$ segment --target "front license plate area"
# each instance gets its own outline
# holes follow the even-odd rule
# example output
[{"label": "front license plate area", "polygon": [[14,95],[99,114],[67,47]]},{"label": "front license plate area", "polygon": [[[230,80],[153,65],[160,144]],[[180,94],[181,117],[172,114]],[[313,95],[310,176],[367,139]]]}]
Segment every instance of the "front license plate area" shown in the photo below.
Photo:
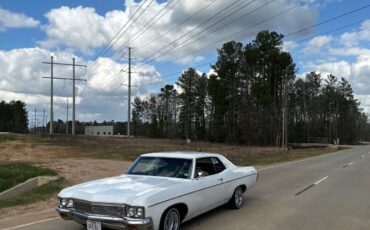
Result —
[{"label": "front license plate area", "polygon": [[101,227],[101,222],[95,221],[87,220],[87,230],[99,230],[103,229]]}]

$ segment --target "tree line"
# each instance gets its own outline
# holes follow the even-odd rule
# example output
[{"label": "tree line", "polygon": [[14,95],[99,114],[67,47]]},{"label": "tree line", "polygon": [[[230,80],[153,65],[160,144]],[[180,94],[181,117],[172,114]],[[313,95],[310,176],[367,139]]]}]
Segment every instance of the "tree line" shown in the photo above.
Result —
[{"label": "tree line", "polygon": [[0,101],[0,132],[17,132],[24,133],[28,131],[28,117],[26,108],[26,104],[24,102],[17,100],[19,101],[11,101],[8,103],[4,101]]},{"label": "tree line", "polygon": [[[312,72],[301,78],[296,77],[297,70],[290,53],[283,50],[283,35],[268,31],[261,31],[253,41],[244,45],[239,42],[232,41],[224,44],[217,50],[218,56],[215,64],[211,65],[213,73],[208,76],[191,68],[182,73],[174,85],[165,85],[158,94],[153,94],[144,99],[138,97],[134,98],[132,116],[133,135],[160,138],[181,138],[219,142],[236,143],[252,145],[281,145],[283,133],[283,107],[287,108],[288,142],[319,142],[349,144],[364,140],[368,140],[370,135],[370,126],[367,122],[367,117],[360,107],[360,103],[354,98],[353,91],[347,80],[338,78],[333,75],[322,76],[318,73]],[[288,102],[284,106],[285,98]]]}]

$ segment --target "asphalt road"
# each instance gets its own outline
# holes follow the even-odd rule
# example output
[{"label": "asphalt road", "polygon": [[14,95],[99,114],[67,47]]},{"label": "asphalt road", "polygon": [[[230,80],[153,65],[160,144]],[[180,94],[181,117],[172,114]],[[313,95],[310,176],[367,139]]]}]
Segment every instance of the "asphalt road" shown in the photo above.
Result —
[{"label": "asphalt road", "polygon": [[[370,146],[360,146],[352,149],[308,159],[292,163],[274,166],[260,169],[260,182],[246,194],[246,202],[240,210],[230,210],[225,207],[220,207],[212,211],[183,224],[183,229],[230,229],[234,230],[241,229],[261,229],[265,230],[274,229],[282,230],[287,229],[291,230],[340,229],[363,229],[370,230]],[[42,230],[51,229],[60,230],[64,229],[75,230],[82,230],[83,228],[72,222],[55,218],[55,213],[50,212],[49,216],[43,214],[44,219],[36,218],[31,215],[23,218],[11,219],[0,221],[0,226],[5,229],[21,229]]]}]

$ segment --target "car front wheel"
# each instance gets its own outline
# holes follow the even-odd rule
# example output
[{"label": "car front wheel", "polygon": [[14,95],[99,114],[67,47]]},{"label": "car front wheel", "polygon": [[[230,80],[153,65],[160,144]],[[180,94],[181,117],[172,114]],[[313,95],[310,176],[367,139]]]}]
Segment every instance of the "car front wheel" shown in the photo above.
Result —
[{"label": "car front wheel", "polygon": [[162,218],[161,225],[161,230],[178,230],[180,226],[181,221],[179,212],[178,211],[176,208],[171,208],[165,212]]},{"label": "car front wheel", "polygon": [[239,185],[234,191],[233,195],[230,200],[229,203],[231,208],[236,209],[240,209],[244,202],[243,191],[243,190]]}]

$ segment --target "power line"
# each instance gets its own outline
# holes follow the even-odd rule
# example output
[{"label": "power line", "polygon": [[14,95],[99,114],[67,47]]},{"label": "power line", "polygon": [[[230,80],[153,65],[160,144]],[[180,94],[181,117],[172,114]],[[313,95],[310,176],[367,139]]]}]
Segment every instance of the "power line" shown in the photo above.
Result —
[{"label": "power line", "polygon": [[[153,15],[153,17],[148,20],[150,23],[145,25],[134,34],[134,36],[130,38],[130,40],[126,43],[130,44],[137,40],[140,37],[152,26],[157,22],[173,8],[181,1],[179,0],[169,0],[171,1],[167,2],[166,6],[161,9],[157,14]],[[123,48],[122,46],[114,52],[118,52],[119,53],[125,48],[123,44]],[[175,1],[175,3],[169,8],[166,7],[173,2]],[[160,15],[166,8],[167,9],[162,15]],[[160,16],[156,20],[156,18],[159,14]],[[112,56],[114,55],[113,53]]]},{"label": "power line", "polygon": [[[311,28],[324,24],[339,18],[345,16],[363,9],[367,8],[370,5],[366,5],[366,6],[356,9],[346,13],[332,18],[316,24],[309,27],[304,28],[293,33],[298,33],[308,29]],[[227,36],[227,38],[235,36],[236,35],[241,33],[263,23],[281,15],[297,7],[299,5],[295,5],[295,6],[289,8],[264,20],[258,23],[257,23],[251,27],[238,32],[231,35]],[[337,29],[326,32],[327,33],[328,33],[342,29],[364,21],[365,20],[361,20],[361,21],[337,28]],[[171,75],[164,76],[166,77],[171,76],[182,72],[180,70],[180,72],[169,74]],[[226,38],[224,38],[223,39],[216,42],[217,43],[225,40]],[[215,44],[211,44],[205,47],[213,46]],[[140,66],[150,62],[146,62],[139,65]],[[199,66],[202,66],[210,63],[206,63],[201,65]],[[205,37],[200,38],[201,39]],[[197,68],[199,67],[194,67]]]},{"label": "power line", "polygon": [[[216,24],[225,19],[225,18],[230,16],[241,10],[243,8],[238,8],[238,9],[234,11],[230,14],[229,14],[225,17],[224,17],[220,20],[219,20],[215,23],[212,24],[212,26]],[[239,2],[241,0],[239,0],[235,2],[230,5],[226,9],[222,10],[219,12],[217,13],[223,12],[227,9]],[[203,22],[201,25],[205,23],[205,22],[209,22],[212,19],[216,17],[214,16],[218,16],[216,15],[218,14],[214,15],[210,18]],[[248,3],[243,5],[242,7],[245,7],[249,5],[255,1],[257,0],[253,0],[249,2]],[[269,3],[263,5],[262,7],[266,6],[266,5],[271,3],[273,1],[275,1],[273,0],[270,2],[267,2]],[[145,64],[141,64],[138,66],[142,66],[147,63],[144,63]],[[258,8],[254,10],[257,10],[261,8],[261,7]],[[196,27],[197,29],[200,25],[197,27]],[[109,80],[111,81],[114,79]],[[235,21],[234,19],[233,23]],[[207,29],[209,28],[208,26]],[[189,33],[192,31],[188,32]],[[203,7],[202,9],[204,9]],[[198,12],[200,12],[199,10]],[[146,62],[148,63],[150,62]]]},{"label": "power line", "polygon": [[[334,17],[316,24],[306,27],[295,32],[291,33],[284,37],[292,36],[290,35],[296,34],[305,30],[316,27],[329,22],[359,11],[364,9],[370,6],[370,4],[369,4],[362,7],[356,9]],[[233,37],[238,34],[245,31],[264,23],[293,9],[297,7],[299,5],[296,5],[284,11],[274,15],[254,25],[253,26],[233,34],[227,37]],[[185,45],[181,47],[178,46],[166,51],[155,58],[152,59],[144,63],[145,64],[152,62],[158,58],[166,54],[173,52],[178,49],[183,48],[197,41],[206,37],[207,36],[204,36],[192,41],[187,40],[188,44]],[[224,40],[224,39],[217,42],[215,43],[217,43]],[[211,44],[212,46],[215,44]],[[212,33],[215,32],[214,30]],[[206,46],[209,47],[210,45]]]},{"label": "power line", "polygon": [[188,21],[193,17],[200,13],[200,12],[213,5],[217,0],[213,0],[207,5],[201,8],[193,14],[188,17],[179,23],[176,24],[170,29],[158,36],[153,39],[147,43],[141,46],[142,49],[146,47],[150,44],[151,44],[156,41],[160,38],[161,38],[171,32],[175,29],[176,29],[181,25]]},{"label": "power line", "polygon": [[[79,91],[78,97],[82,96],[82,94],[87,90],[85,89],[89,88],[89,85],[86,85],[86,83],[82,91],[80,93]],[[103,82],[104,80],[105,79],[101,79],[95,84],[99,84]],[[109,62],[109,64],[112,68],[113,67],[113,63],[111,62]],[[114,75],[114,77],[119,75],[120,73],[119,71],[118,73]],[[121,69],[121,71],[125,70],[127,67],[127,65],[125,68]],[[122,56],[126,54],[128,53],[123,53]],[[107,81],[109,82],[113,79],[109,80]]]},{"label": "power line", "polygon": [[[113,43],[111,47],[112,49],[114,45],[115,43],[116,45],[116,42],[120,40],[120,39],[128,30],[141,16],[149,7],[153,2],[155,0],[151,0],[149,3],[143,10],[132,22],[125,30],[119,37],[118,35],[118,37],[114,43],[114,44]],[[116,53],[115,50],[111,56],[112,56]]]},{"label": "power line", "polygon": [[[311,36],[307,38],[302,39],[296,42],[298,42],[298,43],[306,41],[311,39],[317,36],[320,36],[332,33],[337,31],[342,30],[346,28],[351,27],[355,25],[359,24],[365,21],[370,19],[370,18],[367,18],[360,20],[353,23],[348,24],[343,26],[338,27],[334,29],[327,31]],[[178,71],[164,76],[164,78],[165,78],[184,72],[182,71]],[[216,61],[211,62],[204,63],[194,67],[195,69],[206,65],[212,64],[212,63]],[[191,67],[190,65],[188,68]]]},{"label": "power line", "polygon": [[336,16],[328,19],[316,24],[306,27],[302,29],[289,34],[284,37],[289,37],[291,36],[299,33],[313,28],[327,23],[335,20],[346,16],[354,13],[365,9],[369,7],[370,5],[370,4],[363,6],[342,14]]},{"label": "power line", "polygon": [[[143,2],[134,13],[126,22],[114,36],[110,41],[103,49],[99,51],[99,52],[95,57],[92,66],[89,66],[88,70],[87,68],[87,71],[91,69],[95,62],[98,58],[106,53],[108,49],[114,45],[118,40],[117,37],[123,30],[126,26],[138,12],[142,7],[148,0],[144,0]],[[116,41],[113,40],[117,39],[116,40]]]},{"label": "power line", "polygon": [[[204,66],[210,65],[214,62],[211,62],[213,61],[205,63],[195,66],[189,66],[185,67],[185,69],[188,68],[192,68],[196,69]],[[165,78],[170,77],[178,74],[183,73],[184,69],[183,71],[179,71],[168,74],[162,77]]]},{"label": "power line", "polygon": [[[139,8],[134,14],[126,23],[121,29],[120,32],[114,37],[117,37],[115,41],[110,45],[111,49],[116,43],[128,30],[140,17],[149,7],[153,2],[155,0],[151,0],[147,6],[145,8],[132,22],[120,36],[117,35],[122,31],[125,26],[133,17],[139,10],[144,4],[147,0],[144,0],[143,4],[141,4]],[[92,68],[96,63],[97,58],[96,58],[91,66],[88,67],[85,73],[85,74],[92,69]],[[106,49],[105,51],[98,55],[98,57],[104,55],[107,51]],[[84,93],[86,88],[86,86],[83,91]],[[88,88],[88,85],[87,86]]]},{"label": "power line", "polygon": [[342,30],[346,28],[348,28],[361,23],[365,21],[370,19],[370,18],[366,18],[361,20],[360,20],[353,23],[348,24],[328,31],[305,38],[298,41],[297,41],[298,43],[306,41],[311,39],[317,36],[320,36],[333,33],[334,32],[336,32]]},{"label": "power line", "polygon": [[[204,32],[213,26],[224,20],[224,19],[241,10],[243,8],[241,8],[236,11],[235,11],[231,14],[219,20],[215,23],[209,26],[203,30],[194,35],[189,39],[182,42],[175,47],[171,48],[168,50],[155,57],[146,63],[149,63],[153,61],[166,54],[174,52],[174,51],[187,46],[208,36],[210,34],[205,35],[200,37],[195,40],[191,40]],[[265,7],[273,2],[275,0],[272,0],[250,11],[242,16],[215,30],[210,33],[213,33],[222,29],[226,26],[230,25],[235,22]],[[187,44],[181,47],[180,46],[184,44],[186,43],[188,43]]]},{"label": "power line", "polygon": [[[215,14],[211,17],[207,19],[200,24],[189,31],[181,35],[167,45],[156,51],[147,57],[142,60],[144,61],[148,59],[154,55],[160,52],[165,48],[169,47],[174,44],[179,40],[183,38],[187,35],[191,33],[202,26],[203,25],[211,21],[218,16],[232,7],[241,1],[243,0],[236,0],[225,8]],[[243,8],[256,1],[257,0],[252,0],[243,6]],[[237,10],[238,11],[241,9]]]},{"label": "power line", "polygon": [[[201,32],[203,32],[210,27],[220,22],[225,19],[225,18],[230,16],[234,14],[244,8],[238,8],[238,9],[229,14],[221,19],[217,20],[217,22],[212,24],[212,25],[207,27],[206,29]],[[260,9],[273,2],[275,0],[271,0],[273,1],[268,2],[257,8],[247,14],[248,15]],[[243,5],[242,7],[245,7],[249,5],[255,1],[257,0],[253,0],[249,2],[248,3]],[[141,64],[138,66],[143,66],[143,65],[151,62],[155,60],[154,59],[147,62]],[[235,20],[228,24],[230,24],[236,21],[237,20]],[[235,4],[240,1],[237,1],[232,4]],[[212,18],[213,18],[216,16],[214,15]],[[112,78],[109,82],[113,80]],[[246,16],[245,14],[243,17]],[[269,20],[272,19],[271,17]],[[209,18],[208,20],[205,21],[209,21]],[[279,15],[282,13],[278,14]],[[196,34],[197,35],[200,33]]]},{"label": "power line", "polygon": [[[218,0],[213,0],[213,1],[209,3],[209,4],[204,7],[200,9],[195,13],[193,14],[189,17],[184,20],[179,24],[178,25],[182,24],[189,20],[190,20],[191,17],[193,17],[198,14],[203,10],[209,7]],[[163,34],[159,36],[163,36],[167,33],[168,33],[177,27],[176,25],[169,30]],[[92,65],[92,66],[89,66],[86,72],[92,69],[93,64],[94,66],[96,63],[96,61],[94,61]],[[242,0],[237,0],[237,1],[233,3],[233,4],[238,2]],[[147,45],[143,45],[146,46],[150,43],[145,44]],[[158,39],[157,37],[156,39]],[[84,89],[83,91],[85,91]],[[86,87],[85,88],[86,90]]]}]

